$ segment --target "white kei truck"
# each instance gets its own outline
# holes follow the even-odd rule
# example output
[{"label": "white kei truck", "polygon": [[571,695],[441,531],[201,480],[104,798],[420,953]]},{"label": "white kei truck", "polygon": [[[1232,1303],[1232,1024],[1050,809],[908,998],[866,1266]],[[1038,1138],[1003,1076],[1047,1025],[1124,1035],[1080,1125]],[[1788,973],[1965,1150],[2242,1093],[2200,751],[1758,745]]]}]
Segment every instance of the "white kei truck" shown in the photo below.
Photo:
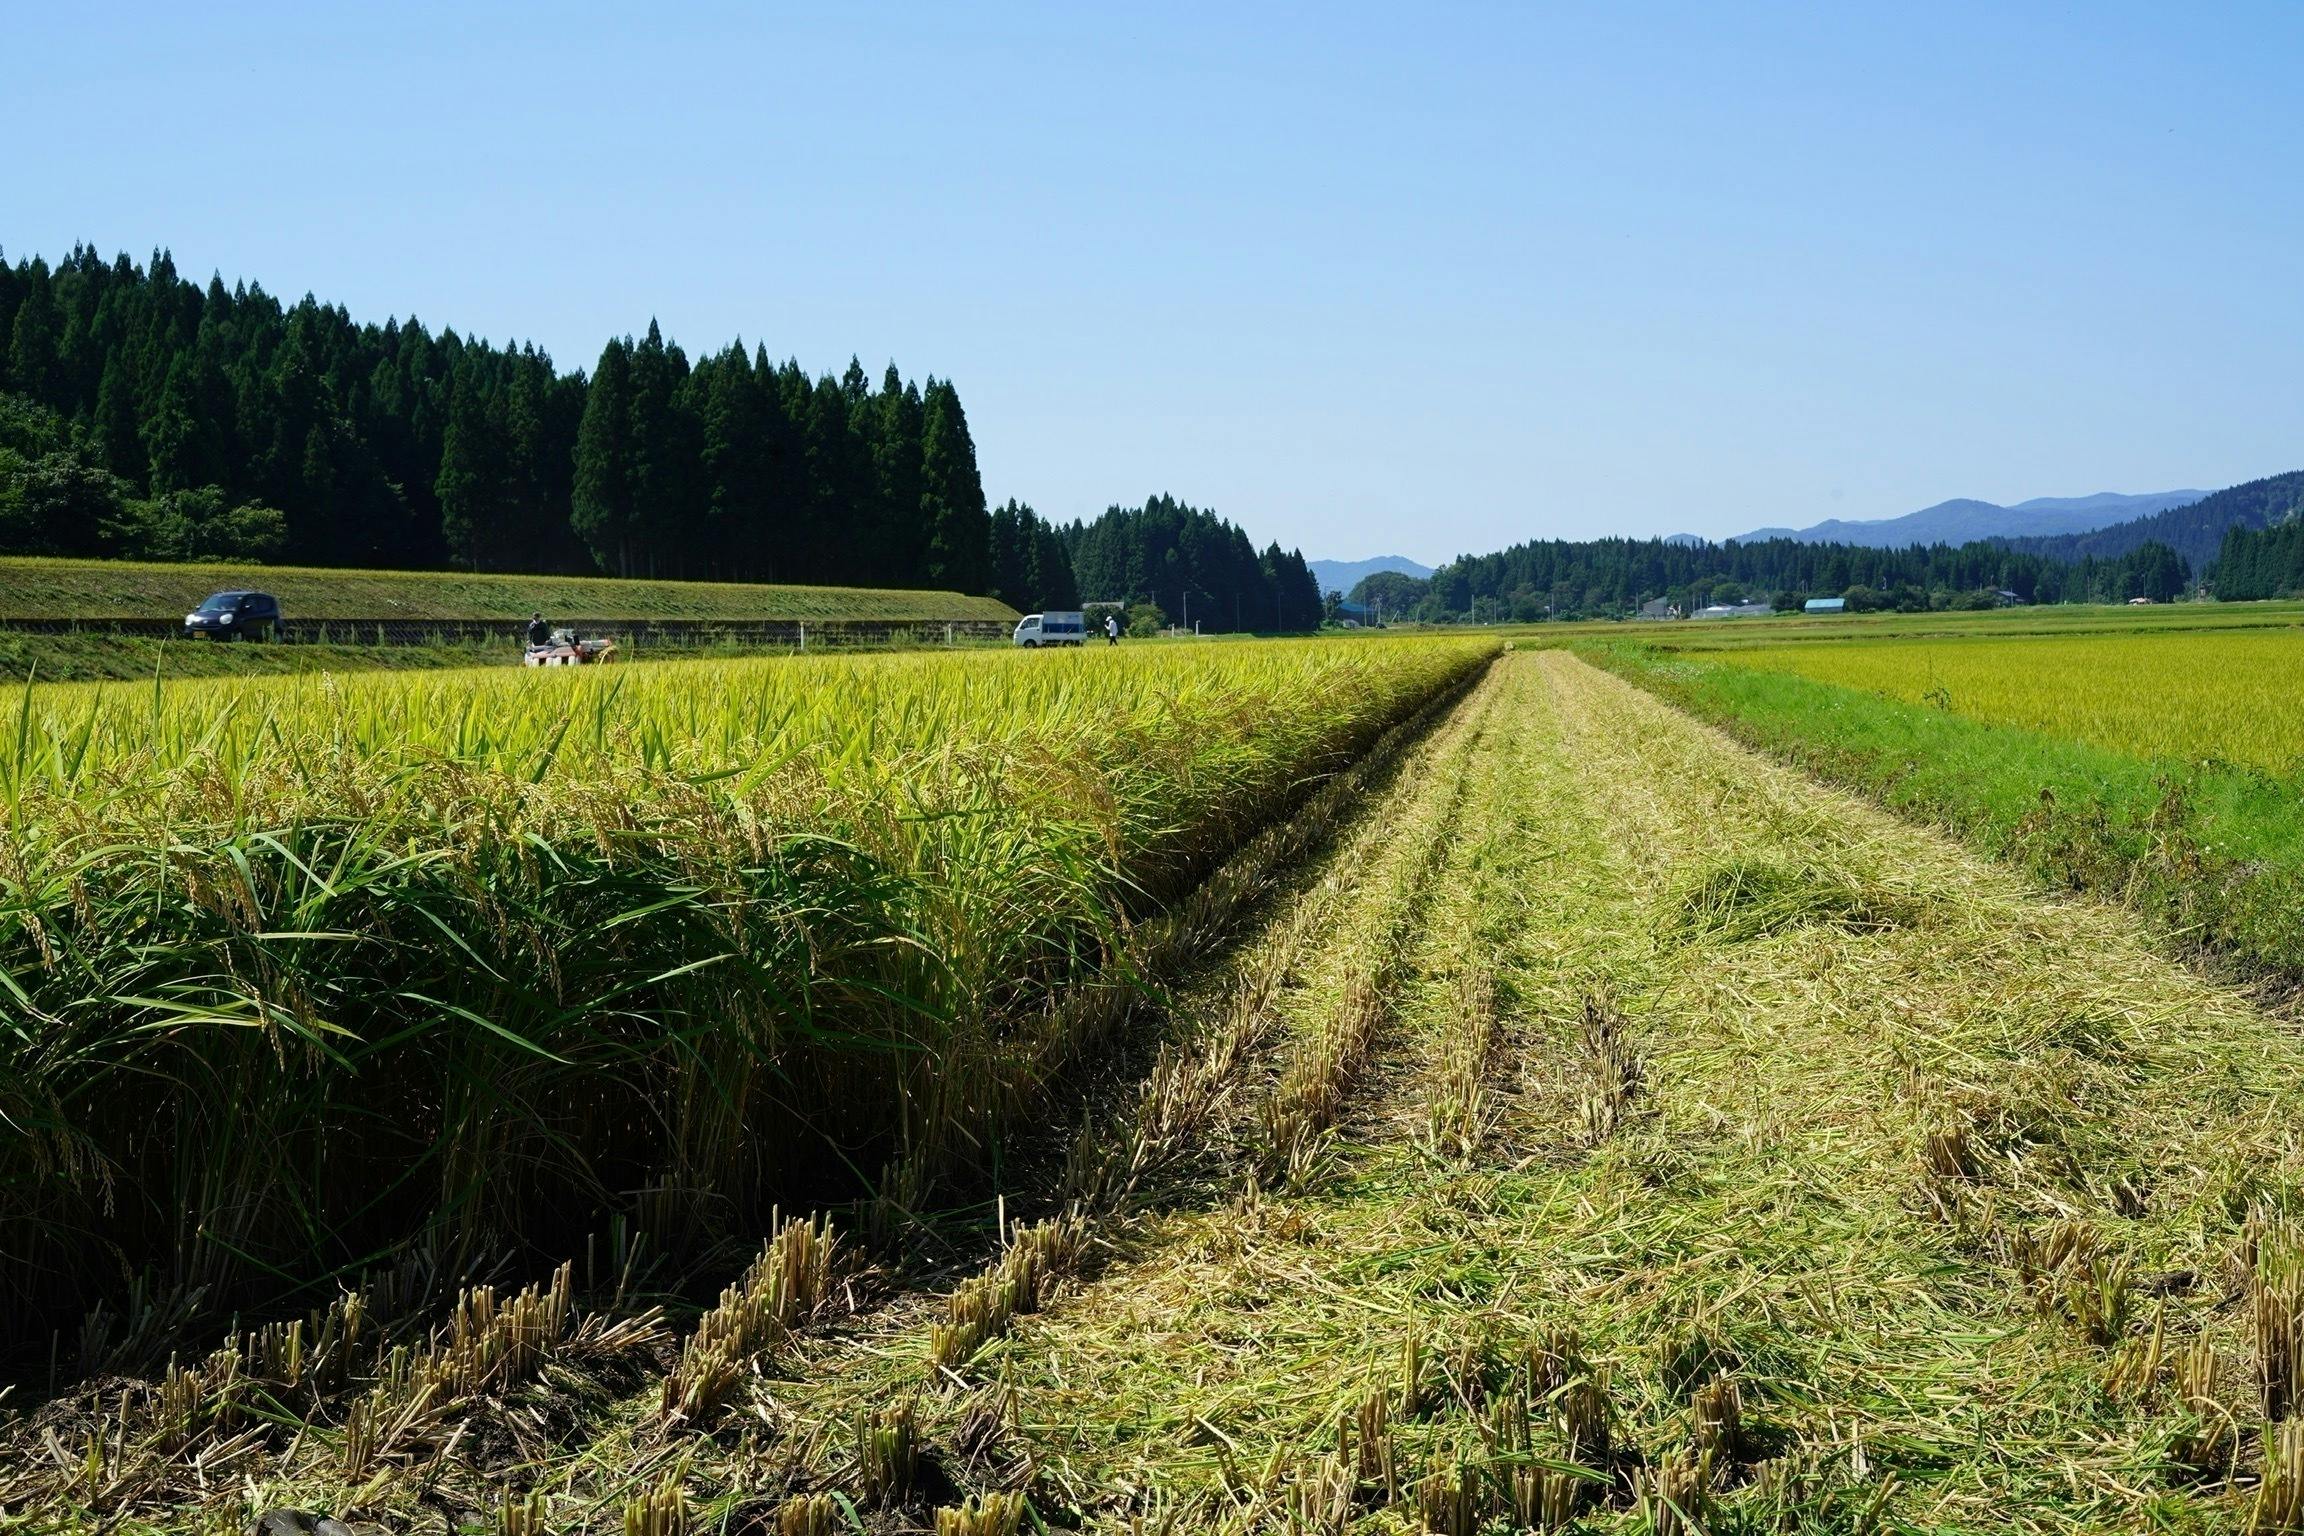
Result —
[{"label": "white kei truck", "polygon": [[1025,648],[1067,645],[1077,647],[1083,645],[1086,637],[1085,614],[1077,611],[1028,614],[1023,617],[1013,632],[1013,644]]}]

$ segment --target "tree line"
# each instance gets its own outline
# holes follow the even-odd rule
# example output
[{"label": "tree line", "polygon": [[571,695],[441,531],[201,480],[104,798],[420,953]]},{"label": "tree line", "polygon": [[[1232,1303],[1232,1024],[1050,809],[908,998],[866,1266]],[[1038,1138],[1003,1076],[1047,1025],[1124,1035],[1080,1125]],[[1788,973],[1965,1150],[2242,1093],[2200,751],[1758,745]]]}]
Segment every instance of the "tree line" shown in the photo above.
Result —
[{"label": "tree line", "polygon": [[0,259],[0,552],[292,561],[327,566],[501,570],[945,588],[997,595],[1023,608],[1071,601],[1068,538],[1023,504],[988,508],[963,404],[949,380],[906,381],[891,364],[875,386],[860,365],[818,376],[738,342],[693,362],[651,322],[643,338],[611,338],[591,373],[561,371],[533,345],[497,346],[409,318],[368,325],[310,297],[286,306],[257,285],[189,282],[163,250],[142,266],[79,246],[62,262]]},{"label": "tree line", "polygon": [[1587,541],[1538,540],[1486,555],[1460,557],[1421,581],[1395,573],[1373,575],[1354,587],[1353,601],[1382,598],[1386,613],[1439,622],[1532,621],[1555,618],[1624,616],[1657,599],[1691,612],[1715,601],[1846,596],[1854,607],[1931,607],[2006,591],[2024,602],[2167,600],[2183,590],[2192,573],[2187,563],[2164,544],[2148,543],[2115,557],[2059,561],[1992,542],[1882,549],[1778,539],[1749,543],[1616,538]]},{"label": "tree line", "polygon": [[2304,518],[2297,518],[2258,530],[2235,526],[2226,531],[2213,572],[2213,592],[2218,598],[2243,600],[2304,596]]},{"label": "tree line", "polygon": [[1211,512],[1160,494],[1138,508],[1112,506],[1092,524],[1076,521],[1062,529],[1079,595],[1085,602],[1149,606],[1160,621],[1191,625],[1207,633],[1316,629],[1322,620],[1322,594],[1300,550],[1282,550],[1275,541],[1259,552],[1243,530]]}]

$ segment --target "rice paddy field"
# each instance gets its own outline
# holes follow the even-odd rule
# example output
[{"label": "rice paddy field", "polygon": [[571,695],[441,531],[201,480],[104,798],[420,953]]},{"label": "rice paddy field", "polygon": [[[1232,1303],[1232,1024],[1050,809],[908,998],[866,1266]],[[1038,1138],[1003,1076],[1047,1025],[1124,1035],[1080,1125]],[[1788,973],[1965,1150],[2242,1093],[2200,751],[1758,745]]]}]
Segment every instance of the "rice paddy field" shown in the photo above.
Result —
[{"label": "rice paddy field", "polygon": [[1581,636],[1580,652],[1765,750],[2014,861],[2054,887],[2094,892],[2132,905],[2228,972],[2291,985],[2304,976],[2304,707],[2293,687],[2304,644],[2292,604],[2233,604],[2029,616],[2024,609],[1967,618],[1928,614],[1900,626],[1818,626],[1726,636],[1689,625],[1637,641]]},{"label": "rice paddy field", "polygon": [[[0,1042],[0,1274],[14,1354],[0,1406],[0,1530],[490,1533],[1168,1533],[2297,1532],[2304,1521],[2304,1042],[2225,871],[2222,816],[2251,814],[2249,858],[2279,843],[2289,761],[2122,733],[2114,713],[2052,714],[2026,653],[1935,683],[1914,637],[1701,650],[1664,640],[1595,631],[1549,649],[1470,636],[661,666],[618,677],[453,673],[26,689],[0,698],[0,953],[14,1011]],[[2084,645],[2204,644],[2189,634],[2025,637],[1997,631],[1937,648],[2039,647],[2077,679]],[[2218,652],[2220,690],[2278,663]],[[2159,842],[2124,856],[2131,791]]]},{"label": "rice paddy field", "polygon": [[2304,628],[2032,636],[2017,638],[1983,635],[1957,641],[1890,639],[1855,644],[1754,647],[1733,653],[1739,666],[1784,673],[2146,758],[2245,764],[2289,777],[2304,769],[2304,698],[2296,684],[2304,675]]}]

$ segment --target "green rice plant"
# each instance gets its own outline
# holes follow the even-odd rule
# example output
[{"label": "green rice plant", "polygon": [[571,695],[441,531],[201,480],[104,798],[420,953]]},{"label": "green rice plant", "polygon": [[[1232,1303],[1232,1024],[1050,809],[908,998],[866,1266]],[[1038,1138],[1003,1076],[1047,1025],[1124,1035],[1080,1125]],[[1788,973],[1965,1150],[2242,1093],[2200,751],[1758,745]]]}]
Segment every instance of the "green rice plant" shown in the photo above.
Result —
[{"label": "green rice plant", "polygon": [[[0,1144],[0,1345],[39,1336],[126,1271],[148,1270],[223,1307],[423,1241],[453,1270],[510,1242],[530,1260],[577,1250],[604,1212],[636,1217],[671,1251],[765,1224],[779,1199],[826,1206],[859,1193],[857,1169],[903,1166],[918,1193],[975,1172],[1106,1019],[1048,1006],[1059,990],[1122,992],[1151,965],[1135,941],[1231,851],[1487,662],[1491,641],[1450,639],[1146,648],[1117,655],[953,655],[671,663],[627,673],[488,671],[0,690],[0,1111],[13,1129]],[[1188,936],[1164,931],[1159,956],[1189,951]]]},{"label": "green rice plant", "polygon": [[[2304,804],[2294,791],[2300,732],[2285,690],[2297,638],[2293,630],[2027,640],[1801,648],[1796,656],[1724,651],[1714,658],[1665,660],[1646,647],[1592,645],[1585,655],[1764,749],[1879,800],[1894,810],[1956,831],[2056,887],[2100,893],[2148,912],[2187,947],[2204,946],[2290,979],[2304,974]],[[1979,669],[1966,684],[1954,684],[1951,713],[1921,701],[1927,678],[1951,665]],[[2020,708],[1993,703],[1991,688],[2015,689],[2032,702]]]}]

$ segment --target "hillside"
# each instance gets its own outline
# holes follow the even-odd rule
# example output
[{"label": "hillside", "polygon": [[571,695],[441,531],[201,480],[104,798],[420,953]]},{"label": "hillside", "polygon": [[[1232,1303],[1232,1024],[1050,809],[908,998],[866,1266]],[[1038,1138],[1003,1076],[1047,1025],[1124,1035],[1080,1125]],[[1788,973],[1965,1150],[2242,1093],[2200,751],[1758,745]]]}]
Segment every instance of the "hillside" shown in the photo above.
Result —
[{"label": "hillside", "polygon": [[909,621],[1013,620],[1015,611],[996,599],[933,591],[568,577],[169,564],[36,558],[0,558],[0,621],[34,619],[167,619],[180,616],[212,592],[243,585],[273,592],[289,618],[519,620],[536,611],[567,619]]},{"label": "hillside", "polygon": [[2082,533],[2198,501],[2205,493],[2187,489],[2133,495],[2105,492],[2077,498],[2036,498],[2008,506],[1967,498],[1948,500],[1900,517],[1875,520],[1827,520],[1803,529],[1769,527],[1739,536],[1737,542],[1757,542],[1780,538],[1813,543],[1837,543],[1864,548],[1891,548],[1942,543],[1954,546],[1991,538],[2043,537]]},{"label": "hillside", "polygon": [[2185,505],[2080,534],[2049,538],[2013,538],[2000,541],[2018,551],[2067,562],[2088,558],[2107,559],[2126,555],[2147,542],[2159,542],[2176,550],[2198,573],[2215,560],[2228,529],[2260,529],[2283,520],[2304,505],[2304,471],[2294,471],[2230,487]]}]

